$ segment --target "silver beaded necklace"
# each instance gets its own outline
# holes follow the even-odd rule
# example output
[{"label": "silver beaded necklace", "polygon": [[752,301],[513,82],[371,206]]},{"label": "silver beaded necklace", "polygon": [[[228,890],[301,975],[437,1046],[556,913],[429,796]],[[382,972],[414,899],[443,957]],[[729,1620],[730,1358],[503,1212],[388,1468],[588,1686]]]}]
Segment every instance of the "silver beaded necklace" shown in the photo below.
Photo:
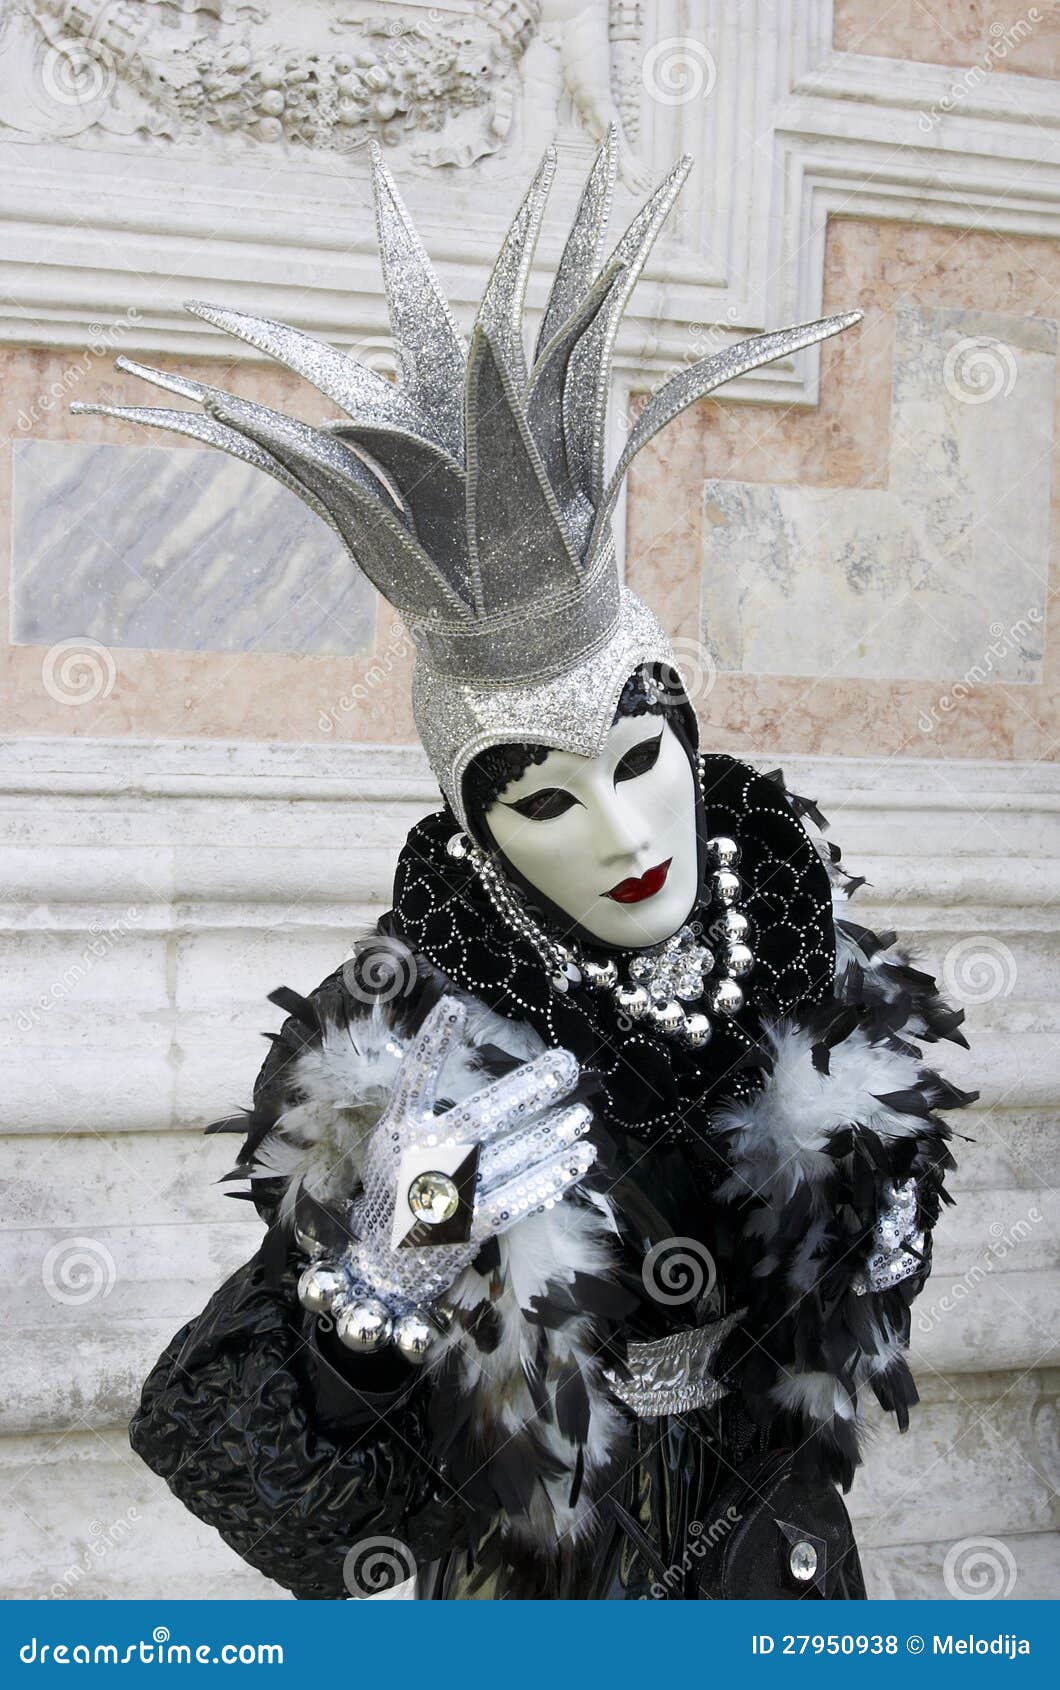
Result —
[{"label": "silver beaded necklace", "polygon": [[[658,1031],[695,1047],[706,1046],[713,1033],[713,1020],[733,1018],[741,1009],[745,997],[739,982],[754,968],[754,954],[747,943],[750,923],[740,909],[739,844],[731,837],[720,835],[708,838],[710,907],[661,944],[631,953],[622,966],[612,959],[600,963],[584,956],[578,945],[566,945],[547,934],[520,903],[491,857],[462,832],[449,839],[446,849],[453,859],[467,859],[481,880],[487,896],[502,919],[536,951],[548,971],[551,989],[564,994],[585,984],[612,997],[620,1013],[631,1021],[644,1020]],[[696,759],[700,790],[703,794],[703,758]]]}]

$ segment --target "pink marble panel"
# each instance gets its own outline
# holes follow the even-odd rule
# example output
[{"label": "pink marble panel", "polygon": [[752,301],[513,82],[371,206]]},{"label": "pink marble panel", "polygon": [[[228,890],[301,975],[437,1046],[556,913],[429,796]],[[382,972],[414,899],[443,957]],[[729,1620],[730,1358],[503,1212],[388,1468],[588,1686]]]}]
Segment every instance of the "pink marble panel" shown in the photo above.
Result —
[{"label": "pink marble panel", "polygon": [[930,0],[930,6],[922,0],[835,0],[834,46],[849,52],[1050,78],[1060,77],[1060,10],[1053,0],[1037,0],[1037,5],[1021,0]]},{"label": "pink marble panel", "polygon": [[[629,583],[655,607],[680,641],[701,688],[699,705],[712,745],[754,756],[794,751],[872,756],[1056,757],[1058,644],[1047,636],[1039,681],[1023,685],[966,675],[967,665],[929,681],[723,674],[714,678],[703,662],[699,638],[700,592],[709,606],[710,576],[699,582],[710,522],[725,519],[703,496],[705,482],[728,480],[807,489],[887,487],[891,471],[890,424],[897,310],[910,305],[1052,319],[1060,273],[1057,247],[1047,241],[849,219],[831,222],[826,253],[825,310],[861,306],[866,321],[824,348],[820,405],[813,410],[709,400],[684,415],[648,448],[634,468],[630,494],[628,560]],[[1056,535],[1060,528],[1060,475],[1052,478],[1052,558],[1039,560],[1056,581]],[[1052,439],[1060,438],[1055,414]]]},{"label": "pink marble panel", "polygon": [[[410,648],[385,605],[377,617],[373,651],[353,657],[99,649],[71,625],[66,649],[4,644],[0,646],[0,731],[23,734],[233,737],[318,742],[333,740],[402,743],[415,737],[409,704]],[[37,348],[7,348],[0,351],[0,438],[145,443],[145,431],[108,419],[70,415],[67,408],[73,398],[120,404],[152,402],[140,381],[113,369],[113,346],[96,355]],[[333,407],[301,380],[275,368],[243,362],[157,360],[160,364],[245,395],[316,421],[333,414]],[[11,550],[11,448],[0,455],[0,525],[5,553]],[[178,436],[165,436],[174,453],[189,450]],[[4,570],[0,587],[7,610],[8,573]]]}]

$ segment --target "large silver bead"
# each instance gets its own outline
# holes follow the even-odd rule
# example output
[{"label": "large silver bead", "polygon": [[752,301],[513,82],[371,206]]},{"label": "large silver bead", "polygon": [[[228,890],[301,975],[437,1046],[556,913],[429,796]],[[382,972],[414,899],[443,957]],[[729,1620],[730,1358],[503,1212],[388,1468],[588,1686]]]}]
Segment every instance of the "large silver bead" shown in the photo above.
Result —
[{"label": "large silver bead", "polygon": [[736,942],[729,945],[723,956],[723,963],[729,974],[736,978],[741,978],[750,972],[754,965],[754,954],[746,944]]},{"label": "large silver bead", "polygon": [[328,1314],[340,1299],[348,1294],[349,1287],[345,1276],[340,1269],[320,1262],[314,1262],[305,1268],[298,1282],[297,1294],[301,1306],[315,1314]]},{"label": "large silver bead", "polygon": [[599,989],[613,989],[618,983],[618,970],[614,961],[609,959],[603,963],[592,961],[586,961],[583,966],[583,972],[590,985]]},{"label": "large silver bead", "polygon": [[372,1299],[347,1304],[341,1309],[336,1322],[336,1333],[340,1341],[353,1352],[366,1354],[376,1352],[390,1339],[392,1323],[388,1309],[380,1302]]},{"label": "large silver bead", "polygon": [[686,1020],[685,1012],[674,998],[662,1003],[653,1003],[649,1012],[651,1022],[660,1031],[666,1034],[675,1034],[683,1028]]},{"label": "large silver bead", "polygon": [[730,905],[736,902],[740,896],[741,884],[738,876],[729,869],[721,869],[712,876],[712,887],[715,898],[724,905]]},{"label": "large silver bead", "polygon": [[458,861],[464,860],[469,856],[470,845],[467,835],[462,832],[457,832],[450,837],[445,848],[448,855],[451,859]]},{"label": "large silver bead", "polygon": [[712,1035],[712,1026],[708,1017],[700,1013],[687,1015],[682,1035],[688,1044],[695,1048],[701,1048],[708,1043]]},{"label": "large silver bead", "polygon": [[723,979],[715,982],[710,988],[709,999],[711,1007],[717,1015],[734,1016],[743,1005],[744,997],[742,990],[734,980]]},{"label": "large silver bead", "polygon": [[708,839],[707,846],[718,868],[723,869],[734,869],[739,860],[740,856],[740,848],[737,842],[729,836],[718,835]]},{"label": "large silver bead", "polygon": [[620,987],[615,994],[615,1002],[620,1011],[633,1020],[638,1020],[647,1014],[652,1002],[647,991],[642,985]]},{"label": "large silver bead", "polygon": [[750,928],[750,923],[748,917],[738,910],[733,908],[726,908],[719,919],[718,925],[723,936],[731,941],[745,941]]},{"label": "large silver bead", "polygon": [[430,1322],[419,1311],[413,1311],[398,1318],[393,1325],[392,1335],[393,1343],[407,1361],[419,1366],[425,1360],[437,1334]]}]

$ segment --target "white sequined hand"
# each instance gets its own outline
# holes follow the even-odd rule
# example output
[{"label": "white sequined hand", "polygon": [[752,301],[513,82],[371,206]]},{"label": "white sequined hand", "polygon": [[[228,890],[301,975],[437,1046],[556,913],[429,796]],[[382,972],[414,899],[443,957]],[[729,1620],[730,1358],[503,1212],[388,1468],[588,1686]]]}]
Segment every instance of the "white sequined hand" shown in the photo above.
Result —
[{"label": "white sequined hand", "polygon": [[[563,1104],[579,1079],[578,1063],[568,1050],[552,1049],[441,1113],[435,1113],[439,1079],[445,1060],[462,1034],[467,1011],[455,998],[443,998],[432,1010],[402,1060],[390,1102],[369,1137],[361,1169],[363,1191],[348,1216],[355,1237],[340,1263],[353,1299],[381,1304],[392,1318],[432,1303],[451,1285],[489,1236],[502,1233],[532,1211],[552,1205],[585,1177],[597,1154],[586,1138],[592,1114],[583,1103]],[[410,1150],[425,1171],[448,1150],[467,1145],[478,1147],[478,1170],[469,1238],[464,1242],[394,1247],[393,1236],[400,1172]],[[340,1336],[352,1325],[339,1314]]]}]

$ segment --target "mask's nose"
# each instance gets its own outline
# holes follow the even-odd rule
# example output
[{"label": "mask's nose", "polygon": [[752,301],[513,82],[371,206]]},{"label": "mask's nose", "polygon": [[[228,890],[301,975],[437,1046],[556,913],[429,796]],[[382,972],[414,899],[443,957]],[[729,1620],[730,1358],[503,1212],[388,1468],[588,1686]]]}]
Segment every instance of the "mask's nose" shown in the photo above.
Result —
[{"label": "mask's nose", "polygon": [[615,866],[623,867],[628,872],[633,860],[647,851],[651,837],[649,819],[639,806],[630,801],[623,802],[613,788],[609,793],[600,796],[592,808],[591,821],[593,832],[598,844],[601,864],[608,867]]}]

